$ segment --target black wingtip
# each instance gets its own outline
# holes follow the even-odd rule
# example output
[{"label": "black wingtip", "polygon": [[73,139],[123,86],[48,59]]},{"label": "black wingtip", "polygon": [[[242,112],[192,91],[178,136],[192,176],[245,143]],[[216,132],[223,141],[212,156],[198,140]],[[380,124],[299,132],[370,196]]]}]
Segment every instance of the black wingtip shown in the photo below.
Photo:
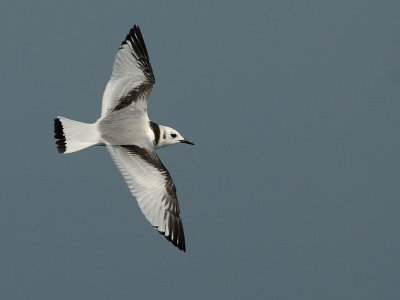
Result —
[{"label": "black wingtip", "polygon": [[182,240],[172,240],[170,236],[166,236],[164,232],[157,231],[162,235],[170,242],[176,247],[180,250],[184,252],[186,252],[186,246],[184,236]]},{"label": "black wingtip", "polygon": [[158,232],[162,235],[170,242],[181,251],[186,252],[186,246],[184,232],[183,225],[181,220],[179,216],[178,218],[171,218],[170,221],[176,223],[172,226],[169,227],[172,228],[173,232],[170,232],[169,235],[166,235],[165,232],[159,231]]},{"label": "black wingtip", "polygon": [[135,24],[129,31],[125,38],[121,44],[121,47],[129,41],[133,44],[139,45],[140,49],[143,53],[145,55],[148,57],[148,55],[146,47],[144,43],[144,39],[143,39],[141,31],[139,26]]},{"label": "black wingtip", "polygon": [[146,46],[139,26],[135,24],[130,30],[121,44],[120,49],[129,42],[136,60],[138,60],[138,63],[146,76],[148,82],[153,84],[155,83],[155,79],[151,65],[150,60]]},{"label": "black wingtip", "polygon": [[54,119],[54,137],[56,140],[57,149],[59,153],[64,153],[66,150],[66,139],[64,134],[63,127],[62,123],[59,118],[55,118],[57,119]]}]

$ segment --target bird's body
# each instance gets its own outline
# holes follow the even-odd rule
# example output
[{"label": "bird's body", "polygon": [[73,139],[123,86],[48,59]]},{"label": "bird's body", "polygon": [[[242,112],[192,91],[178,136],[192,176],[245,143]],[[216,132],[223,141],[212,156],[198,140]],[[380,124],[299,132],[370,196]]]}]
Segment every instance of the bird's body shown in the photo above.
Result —
[{"label": "bird's body", "polygon": [[62,117],[57,117],[54,121],[54,129],[57,147],[60,153],[71,153],[95,145],[105,145],[120,170],[146,218],[156,229],[181,250],[185,251],[186,246],[175,186],[169,173],[155,152],[155,150],[169,145],[180,143],[194,144],[184,139],[175,129],[150,121],[147,112],[147,100],[155,81],[147,50],[142,36],[139,27],[135,25],[123,41],[114,61],[113,72],[103,94],[101,116],[95,123],[91,124],[79,122]]}]

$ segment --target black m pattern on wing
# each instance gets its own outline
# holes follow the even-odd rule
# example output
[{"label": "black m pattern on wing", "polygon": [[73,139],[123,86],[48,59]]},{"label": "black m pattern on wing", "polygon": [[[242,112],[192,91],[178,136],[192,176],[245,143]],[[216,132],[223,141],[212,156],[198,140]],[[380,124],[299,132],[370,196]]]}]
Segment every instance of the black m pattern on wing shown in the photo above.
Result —
[{"label": "black m pattern on wing", "polygon": [[130,54],[133,56],[137,65],[141,70],[145,76],[146,80],[142,82],[137,85],[125,95],[118,100],[118,104],[114,107],[113,111],[117,111],[125,107],[138,100],[146,97],[148,93],[151,89],[155,82],[155,79],[146,46],[139,27],[140,26],[134,25],[120,46],[120,50],[124,48],[129,49]]},{"label": "black m pattern on wing", "polygon": [[183,251],[186,251],[184,232],[183,225],[180,215],[179,203],[177,198],[175,185],[169,173],[155,152],[146,149],[135,145],[124,145],[120,147],[124,147],[131,155],[137,156],[156,169],[161,173],[165,180],[165,193],[161,200],[159,199],[163,207],[164,213],[163,217],[166,222],[166,230],[153,225],[159,232],[161,234],[174,245]]},{"label": "black m pattern on wing", "polygon": [[149,90],[151,89],[152,85],[150,85],[145,82],[137,86],[129,91],[126,95],[122,97],[118,100],[118,104],[114,107],[112,111],[114,112],[119,110],[130,105],[133,102],[135,102],[141,99],[145,98]]},{"label": "black m pattern on wing", "polygon": [[133,154],[138,156],[149,164],[151,165],[163,174],[166,180],[166,184],[165,186],[168,198],[164,200],[167,200],[168,204],[167,211],[179,216],[180,212],[178,203],[176,201],[176,205],[168,200],[176,200],[176,188],[171,176],[166,168],[158,157],[154,152],[151,152],[144,148],[134,145],[123,145],[124,148],[127,149],[129,153]]}]

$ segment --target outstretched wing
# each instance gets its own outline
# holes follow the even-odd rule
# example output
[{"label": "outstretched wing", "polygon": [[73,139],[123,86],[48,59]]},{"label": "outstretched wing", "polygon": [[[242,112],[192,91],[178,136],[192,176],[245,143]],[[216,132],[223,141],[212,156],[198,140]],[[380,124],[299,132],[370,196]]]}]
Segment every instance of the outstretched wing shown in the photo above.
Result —
[{"label": "outstretched wing", "polygon": [[147,110],[147,98],[153,87],[155,80],[145,43],[142,36],[140,29],[136,24],[130,30],[124,41],[122,43],[116,56],[113,67],[112,75],[104,91],[102,102],[102,116],[129,107],[132,109],[143,111],[145,114]]},{"label": "outstretched wing", "polygon": [[154,227],[172,243],[182,251],[186,251],[184,233],[175,186],[169,173],[155,152],[135,145],[117,146],[113,146],[107,145],[107,148],[126,181],[131,193],[135,196],[140,208],[142,212],[150,223]]}]

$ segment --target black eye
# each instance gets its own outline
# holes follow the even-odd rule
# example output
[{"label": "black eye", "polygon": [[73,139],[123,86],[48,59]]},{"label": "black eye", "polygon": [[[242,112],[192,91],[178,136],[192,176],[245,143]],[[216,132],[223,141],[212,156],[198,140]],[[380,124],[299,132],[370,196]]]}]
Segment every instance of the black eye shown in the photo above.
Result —
[{"label": "black eye", "polygon": [[171,137],[174,138],[178,137],[177,136],[177,134],[173,133],[171,133]]}]

